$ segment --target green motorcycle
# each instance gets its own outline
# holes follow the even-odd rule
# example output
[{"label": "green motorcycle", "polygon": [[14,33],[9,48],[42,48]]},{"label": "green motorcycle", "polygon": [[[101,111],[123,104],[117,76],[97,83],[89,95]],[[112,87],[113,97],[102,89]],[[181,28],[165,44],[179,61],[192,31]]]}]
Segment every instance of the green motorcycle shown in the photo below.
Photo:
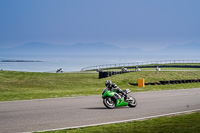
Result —
[{"label": "green motorcycle", "polygon": [[[119,106],[126,106],[128,105],[130,107],[136,107],[137,103],[135,98],[131,96],[128,96],[127,94],[128,99],[127,97],[128,101],[126,101],[124,100],[124,96],[121,94],[119,94],[116,92],[105,89],[104,90],[102,94],[103,102],[106,107],[110,109],[112,109]],[[128,89],[126,89],[122,91],[126,94],[130,93],[130,90]]]}]

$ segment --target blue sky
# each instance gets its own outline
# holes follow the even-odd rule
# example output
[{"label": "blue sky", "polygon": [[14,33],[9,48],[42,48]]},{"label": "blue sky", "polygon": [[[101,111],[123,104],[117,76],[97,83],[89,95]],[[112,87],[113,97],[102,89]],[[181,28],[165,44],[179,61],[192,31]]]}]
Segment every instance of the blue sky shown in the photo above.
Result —
[{"label": "blue sky", "polygon": [[85,43],[98,42],[102,42],[122,47],[138,47],[144,50],[151,50],[163,48],[173,44],[183,44],[191,42],[200,42],[200,0],[0,0],[0,48],[11,47],[31,42],[41,42],[60,45],[71,45],[80,42]]}]

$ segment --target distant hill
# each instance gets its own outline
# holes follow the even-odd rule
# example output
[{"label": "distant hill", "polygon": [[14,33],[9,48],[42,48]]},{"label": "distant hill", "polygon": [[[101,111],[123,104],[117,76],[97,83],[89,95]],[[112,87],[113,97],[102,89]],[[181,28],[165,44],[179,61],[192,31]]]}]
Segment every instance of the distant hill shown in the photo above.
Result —
[{"label": "distant hill", "polygon": [[56,45],[44,43],[36,42],[31,42],[33,43],[28,43],[23,45],[12,48],[0,49],[0,53],[3,54],[74,54],[103,55],[140,55],[144,54],[149,55],[153,54],[154,55],[200,55],[200,43],[190,43],[182,45],[171,45],[165,48],[160,50],[150,51],[142,51],[141,49],[133,47],[127,48],[121,48],[113,45],[105,44],[101,42],[95,43],[77,43],[73,45],[69,46],[70,45]]},{"label": "distant hill", "polygon": [[0,49],[0,53],[5,54],[45,54],[101,54],[111,55],[116,54],[137,54],[143,51],[138,48],[122,48],[115,46],[107,44],[101,43],[102,42],[96,43],[88,43],[86,44],[82,43],[78,43],[70,46],[66,45],[56,45],[44,43],[36,42],[32,42],[34,43],[28,43],[17,47],[4,49]]},{"label": "distant hill", "polygon": [[200,55],[200,43],[196,43],[198,42],[194,43],[189,43],[182,45],[176,45],[178,44],[171,45],[165,48],[160,50],[154,51],[152,52],[159,54],[174,55]]}]

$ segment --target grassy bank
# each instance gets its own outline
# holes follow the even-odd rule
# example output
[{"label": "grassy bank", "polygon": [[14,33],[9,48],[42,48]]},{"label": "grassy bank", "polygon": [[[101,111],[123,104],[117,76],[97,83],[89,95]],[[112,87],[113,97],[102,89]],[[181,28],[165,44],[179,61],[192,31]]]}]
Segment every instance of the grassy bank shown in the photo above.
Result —
[{"label": "grassy bank", "polygon": [[31,99],[51,98],[58,97],[67,97],[83,95],[88,95],[97,94],[97,92],[101,89],[98,87],[104,87],[102,86],[101,85],[101,81],[97,80],[98,75],[96,74],[72,73],[58,73],[60,74],[52,73],[37,73],[23,72],[1,71],[0,74],[0,100],[3,101]]},{"label": "grassy bank", "polygon": [[47,98],[64,97],[81,96],[94,95],[100,95],[105,87],[104,84],[106,80],[110,80],[117,84],[122,90],[128,88],[133,91],[131,92],[151,91],[166,90],[175,89],[196,88],[200,88],[200,83],[174,84],[176,85],[149,85],[144,88],[140,88],[136,86],[132,86],[127,83],[136,83],[138,78],[144,78],[146,82],[155,82],[161,80],[167,80],[190,79],[200,79],[200,71],[181,71],[179,72],[175,71],[171,72],[167,71],[158,71],[160,72],[152,71],[148,71],[134,72],[116,75],[106,78],[102,79],[98,79],[98,73],[40,73],[22,72],[4,71],[0,71],[0,101],[12,101],[16,100],[39,99]]},{"label": "grassy bank", "polygon": [[47,133],[52,133],[50,132],[59,133],[102,133],[100,132],[107,133],[199,133],[200,131],[200,112],[196,112],[196,113],[180,115],[176,116],[161,117],[152,119],[145,120],[143,121],[139,121],[124,123],[113,124],[98,126],[89,127],[76,129],[70,129],[66,130],[54,131],[44,132]]}]

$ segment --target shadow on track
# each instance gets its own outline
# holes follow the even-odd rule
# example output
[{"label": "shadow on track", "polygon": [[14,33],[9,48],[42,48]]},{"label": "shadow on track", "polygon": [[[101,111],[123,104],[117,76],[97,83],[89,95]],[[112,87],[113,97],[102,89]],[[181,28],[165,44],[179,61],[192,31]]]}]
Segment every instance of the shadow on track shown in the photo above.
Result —
[{"label": "shadow on track", "polygon": [[92,107],[90,108],[80,108],[83,109],[87,109],[94,110],[107,109],[106,107]]},{"label": "shadow on track", "polygon": [[[104,110],[104,109],[108,110],[112,110],[113,109],[109,109],[105,107],[91,107],[89,108],[80,108],[82,109],[95,110]],[[128,107],[124,106],[120,106],[122,107],[118,107],[114,108],[114,110],[117,109],[126,109]]]}]

